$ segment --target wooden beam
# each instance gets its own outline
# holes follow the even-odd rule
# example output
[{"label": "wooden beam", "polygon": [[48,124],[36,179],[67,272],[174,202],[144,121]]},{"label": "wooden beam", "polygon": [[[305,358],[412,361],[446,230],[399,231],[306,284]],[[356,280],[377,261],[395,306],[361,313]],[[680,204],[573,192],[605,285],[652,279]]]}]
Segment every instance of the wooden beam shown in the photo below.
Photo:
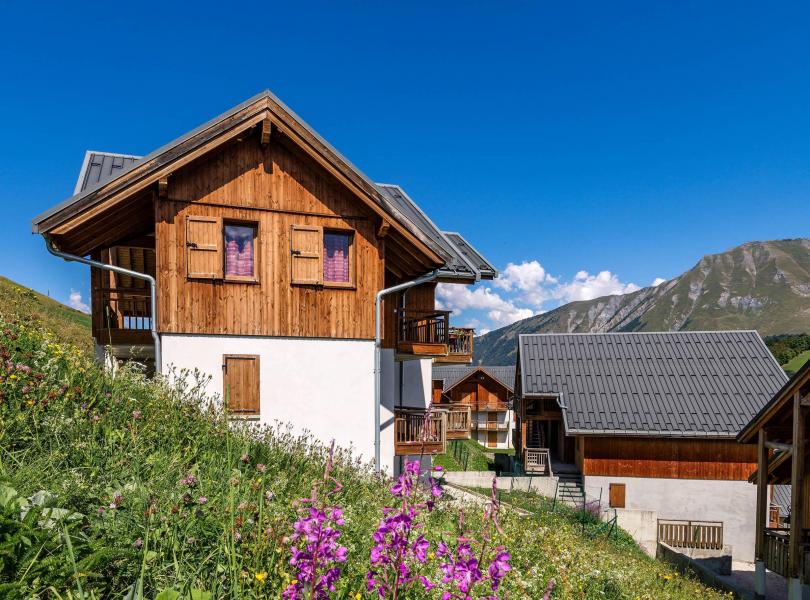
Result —
[{"label": "wooden beam", "polygon": [[390,227],[390,223],[387,219],[383,219],[377,231],[377,238],[385,238],[387,235]]},{"label": "wooden beam", "polygon": [[766,441],[765,444],[766,448],[772,449],[774,450],[791,452],[793,449],[793,445],[788,443],[779,442],[773,441]]},{"label": "wooden beam", "polygon": [[261,138],[261,145],[265,146],[270,143],[270,139],[272,132],[272,120],[268,117],[262,121]]},{"label": "wooden beam", "polygon": [[158,196],[161,198],[166,198],[168,195],[168,175],[159,178],[158,183]]},{"label": "wooden beam", "polygon": [[802,578],[803,564],[802,534],[804,521],[804,504],[803,500],[804,490],[805,419],[806,412],[802,404],[798,389],[793,396],[793,445],[791,477],[791,502],[790,525],[789,554],[789,564],[788,569],[789,577],[798,579]]},{"label": "wooden beam", "polygon": [[768,461],[767,436],[765,429],[760,429],[758,433],[758,472],[759,476],[757,482],[756,528],[755,549],[755,556],[757,560],[764,560],[764,555],[765,533],[768,505],[768,501],[767,492],[768,488],[767,465]]}]

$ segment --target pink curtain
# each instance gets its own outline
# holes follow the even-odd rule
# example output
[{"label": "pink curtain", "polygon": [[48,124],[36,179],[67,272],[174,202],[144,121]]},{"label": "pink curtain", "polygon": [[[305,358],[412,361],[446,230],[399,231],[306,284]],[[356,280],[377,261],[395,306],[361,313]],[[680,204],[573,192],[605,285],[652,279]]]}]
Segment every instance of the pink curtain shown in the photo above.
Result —
[{"label": "pink curtain", "polygon": [[350,282],[349,263],[350,234],[340,233],[324,233],[324,262],[323,269],[325,282]]},{"label": "pink curtain", "polygon": [[229,225],[225,227],[225,276],[244,276],[249,277],[254,275],[254,257],[253,248],[254,228],[249,226],[237,226]]}]

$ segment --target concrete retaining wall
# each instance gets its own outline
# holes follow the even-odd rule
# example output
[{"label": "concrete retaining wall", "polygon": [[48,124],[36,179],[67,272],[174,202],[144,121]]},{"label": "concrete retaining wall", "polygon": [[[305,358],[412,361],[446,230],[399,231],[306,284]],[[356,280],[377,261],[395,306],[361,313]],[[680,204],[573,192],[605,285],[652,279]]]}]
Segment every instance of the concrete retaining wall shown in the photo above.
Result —
[{"label": "concrete retaining wall", "polygon": [[[502,476],[497,478],[497,489],[505,491],[529,491],[553,498],[555,493],[557,482],[557,477],[518,477]],[[445,478],[449,483],[468,488],[491,488],[494,471],[451,471],[445,473]]]}]

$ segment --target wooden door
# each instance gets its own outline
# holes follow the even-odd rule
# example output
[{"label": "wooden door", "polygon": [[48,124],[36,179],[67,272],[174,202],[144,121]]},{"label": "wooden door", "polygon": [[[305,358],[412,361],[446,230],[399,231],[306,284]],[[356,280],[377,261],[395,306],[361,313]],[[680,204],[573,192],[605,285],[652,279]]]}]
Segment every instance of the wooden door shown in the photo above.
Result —
[{"label": "wooden door", "polygon": [[609,506],[613,508],[625,508],[625,497],[626,489],[625,484],[611,483],[609,486]]},{"label": "wooden door", "polygon": [[260,412],[260,399],[259,356],[255,355],[224,355],[223,360],[223,400],[226,404],[229,413],[245,416],[258,416]]},{"label": "wooden door", "polygon": [[497,431],[487,431],[487,447],[492,448],[497,448]]}]

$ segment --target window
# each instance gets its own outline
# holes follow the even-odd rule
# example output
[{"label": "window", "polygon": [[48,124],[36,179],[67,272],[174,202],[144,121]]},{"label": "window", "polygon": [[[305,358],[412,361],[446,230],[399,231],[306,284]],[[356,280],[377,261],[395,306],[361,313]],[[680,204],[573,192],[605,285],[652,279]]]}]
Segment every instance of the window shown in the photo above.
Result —
[{"label": "window", "polygon": [[257,245],[258,224],[254,222],[223,221],[220,217],[199,216],[189,215],[186,219],[186,270],[188,279],[202,279],[244,282],[258,282],[259,262],[260,253]]},{"label": "window", "polygon": [[291,233],[291,283],[295,285],[308,285],[341,288],[353,288],[355,283],[354,231],[346,229],[324,229],[318,226],[300,225],[293,225]]},{"label": "window", "polygon": [[255,281],[257,273],[256,256],[255,248],[257,228],[255,224],[243,224],[225,223],[224,228],[224,279]]},{"label": "window", "polygon": [[353,236],[351,232],[325,231],[323,237],[323,279],[325,284],[330,283],[351,284],[351,269],[350,252]]}]

